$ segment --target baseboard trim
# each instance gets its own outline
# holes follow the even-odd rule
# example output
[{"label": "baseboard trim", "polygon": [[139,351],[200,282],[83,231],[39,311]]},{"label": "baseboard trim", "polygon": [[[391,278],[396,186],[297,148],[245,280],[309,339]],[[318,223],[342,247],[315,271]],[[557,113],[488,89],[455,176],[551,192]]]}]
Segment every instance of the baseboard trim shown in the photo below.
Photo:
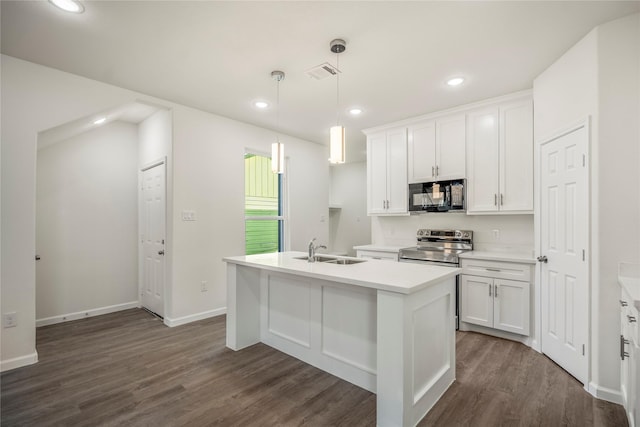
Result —
[{"label": "baseboard trim", "polygon": [[41,319],[36,319],[36,327],[44,326],[71,321],[94,316],[112,313],[115,312],[140,307],[139,301],[131,301],[131,302],[96,308],[73,313],[64,314]]},{"label": "baseboard trim", "polygon": [[522,343],[526,346],[531,348],[533,340],[531,337],[508,332],[473,324],[461,321],[459,329],[462,331],[466,331],[475,332]]},{"label": "baseboard trim", "polygon": [[173,327],[182,325],[196,321],[205,319],[221,315],[226,314],[226,307],[216,309],[177,318],[164,317],[164,323],[166,326]]},{"label": "baseboard trim", "polygon": [[38,354],[36,350],[31,354],[1,361],[0,364],[0,372],[4,372],[10,370],[34,364],[38,362]]},{"label": "baseboard trim", "polygon": [[594,382],[590,382],[588,386],[589,388],[585,387],[590,394],[599,399],[623,405],[623,400],[622,396],[621,391],[599,386]]}]

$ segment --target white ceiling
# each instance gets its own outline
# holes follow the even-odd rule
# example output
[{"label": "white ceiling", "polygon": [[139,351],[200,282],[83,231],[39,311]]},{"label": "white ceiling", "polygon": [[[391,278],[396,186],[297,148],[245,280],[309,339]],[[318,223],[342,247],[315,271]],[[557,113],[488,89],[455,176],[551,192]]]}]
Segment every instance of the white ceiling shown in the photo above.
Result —
[{"label": "white ceiling", "polygon": [[[274,109],[263,111],[252,108],[252,101],[261,97],[275,103],[275,82],[269,77],[272,70],[283,70],[287,75],[280,85],[281,100],[280,125],[284,133],[326,145],[329,127],[336,121],[335,79],[311,80],[304,71],[327,61],[335,65],[335,55],[329,51],[329,42],[336,37],[347,41],[347,51],[340,55],[341,121],[347,126],[348,160],[363,160],[365,138],[359,130],[532,87],[532,80],[596,25],[640,10],[640,1],[592,1],[472,2],[444,1],[402,2],[396,1],[352,2],[138,1],[85,1],[85,13],[77,15],[60,11],[46,1],[1,1],[1,47],[2,53],[263,127],[274,128],[276,121]],[[467,77],[465,84],[452,90],[443,83],[453,74]],[[346,117],[347,108],[358,105],[365,110],[359,118]]]}]

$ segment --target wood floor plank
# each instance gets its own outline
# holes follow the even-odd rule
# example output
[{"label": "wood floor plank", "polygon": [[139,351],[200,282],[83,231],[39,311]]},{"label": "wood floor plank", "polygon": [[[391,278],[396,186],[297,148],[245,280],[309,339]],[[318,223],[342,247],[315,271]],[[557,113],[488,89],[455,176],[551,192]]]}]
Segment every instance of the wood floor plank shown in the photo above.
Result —
[{"label": "wood floor plank", "polygon": [[[0,377],[0,423],[4,426],[148,426],[375,426],[376,395],[262,344],[234,352],[225,347],[225,317],[221,316],[168,329],[160,320],[141,310],[135,309],[37,329],[38,364],[2,373]],[[518,343],[468,332],[459,332],[456,337],[457,377],[455,382],[419,425],[424,426],[626,426],[626,417],[621,406],[595,399],[584,390],[581,384],[546,357]]]}]

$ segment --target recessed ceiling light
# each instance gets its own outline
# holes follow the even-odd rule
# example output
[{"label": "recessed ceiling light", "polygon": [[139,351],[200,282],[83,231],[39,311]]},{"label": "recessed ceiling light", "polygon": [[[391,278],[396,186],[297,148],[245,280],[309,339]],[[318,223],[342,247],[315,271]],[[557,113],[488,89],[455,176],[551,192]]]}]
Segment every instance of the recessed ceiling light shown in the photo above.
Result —
[{"label": "recessed ceiling light", "polygon": [[457,86],[463,83],[464,82],[464,78],[460,77],[455,77],[457,78],[452,78],[447,81],[447,84],[450,86]]},{"label": "recessed ceiling light", "polygon": [[84,6],[79,1],[73,0],[49,0],[50,3],[63,10],[68,12],[77,13],[84,13]]},{"label": "recessed ceiling light", "polygon": [[360,108],[351,108],[349,111],[350,114],[353,115],[359,115],[364,111]]},{"label": "recessed ceiling light", "polygon": [[106,121],[106,117],[102,117],[98,119],[96,119],[93,123],[93,124],[98,125],[102,124]]},{"label": "recessed ceiling light", "polygon": [[269,105],[269,103],[265,101],[256,101],[255,103],[254,101],[254,106],[259,109],[264,109],[268,107]]}]

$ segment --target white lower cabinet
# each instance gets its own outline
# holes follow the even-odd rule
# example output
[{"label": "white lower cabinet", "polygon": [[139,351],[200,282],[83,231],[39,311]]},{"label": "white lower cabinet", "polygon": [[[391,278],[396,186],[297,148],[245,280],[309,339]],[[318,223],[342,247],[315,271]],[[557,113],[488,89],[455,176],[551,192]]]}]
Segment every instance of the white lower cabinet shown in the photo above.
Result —
[{"label": "white lower cabinet", "polygon": [[620,302],[621,306],[621,324],[620,347],[621,369],[621,391],[624,405],[630,427],[634,427],[638,408],[640,407],[638,389],[640,370],[637,365],[640,357],[640,353],[638,331],[638,312],[633,305],[632,300],[626,292],[622,290]]},{"label": "white lower cabinet", "polygon": [[[530,287],[531,267],[525,264],[521,264],[471,260],[462,260],[463,273],[461,277],[460,294],[460,321],[527,336],[530,332]],[[522,278],[526,280],[514,280],[510,277]],[[464,274],[472,271],[476,274]]]}]

